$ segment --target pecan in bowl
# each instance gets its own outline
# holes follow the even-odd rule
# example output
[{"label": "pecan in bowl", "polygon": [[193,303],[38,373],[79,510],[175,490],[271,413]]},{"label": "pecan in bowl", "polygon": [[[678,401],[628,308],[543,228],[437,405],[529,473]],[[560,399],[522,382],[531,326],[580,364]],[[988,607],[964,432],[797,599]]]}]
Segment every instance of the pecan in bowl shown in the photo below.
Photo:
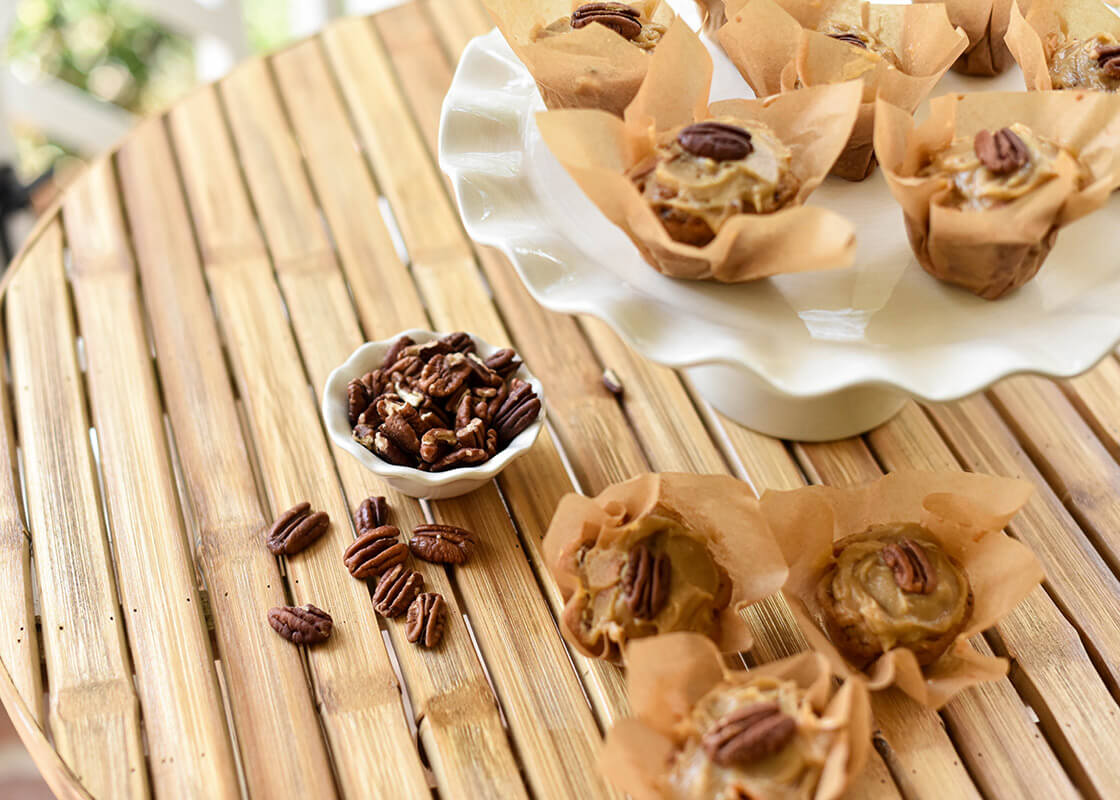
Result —
[{"label": "pecan in bowl", "polygon": [[433,499],[459,496],[482,486],[531,447],[543,426],[542,389],[512,349],[494,347],[464,332],[444,334],[412,329],[388,341],[366,343],[331,374],[324,389],[322,411],[331,439],[399,491],[410,496]]}]

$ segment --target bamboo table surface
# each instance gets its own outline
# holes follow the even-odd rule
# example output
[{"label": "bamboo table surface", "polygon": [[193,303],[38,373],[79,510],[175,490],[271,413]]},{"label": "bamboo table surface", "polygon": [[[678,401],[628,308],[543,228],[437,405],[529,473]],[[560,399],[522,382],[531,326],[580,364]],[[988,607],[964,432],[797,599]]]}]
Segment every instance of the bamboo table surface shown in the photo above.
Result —
[{"label": "bamboo table surface", "polygon": [[[1020,377],[958,404],[925,408],[911,403],[896,419],[867,436],[833,444],[790,444],[753,433],[714,413],[679,375],[635,356],[603,323],[549,313],[533,303],[505,258],[468,240],[433,157],[441,101],[462,47],[491,25],[477,0],[416,0],[375,17],[341,21],[315,38],[243,67],[142,126],[85,174],[43,220],[8,273],[3,334],[9,391],[0,394],[0,577],[0,696],[53,790],[63,798],[414,798],[613,798],[593,767],[602,732],[628,711],[621,671],[568,650],[556,629],[562,598],[542,562],[541,539],[560,496],[575,489],[587,493],[651,469],[735,474],[756,489],[862,482],[895,468],[964,469],[1028,478],[1039,488],[1010,531],[1037,551],[1049,578],[1014,613],[972,644],[1011,659],[1009,678],[967,691],[935,714],[892,692],[875,695],[876,751],[852,798],[1120,798],[1120,362],[1112,356],[1087,375],[1062,384]],[[544,383],[550,424],[533,450],[488,487],[462,498],[421,504],[393,493],[325,437],[315,402],[328,373],[360,343],[413,327],[468,331],[517,348]],[[351,579],[341,564],[352,509],[371,494],[387,494],[404,530],[426,519],[471,527],[484,543],[475,559],[453,571],[422,564],[427,584],[447,598],[453,614],[443,646],[427,652],[405,642],[402,626],[377,620],[366,585]],[[329,538],[296,560],[277,562],[261,544],[268,520],[303,499],[333,517]],[[278,638],[264,620],[267,608],[311,601],[333,613],[337,635],[307,653]],[[764,663],[806,647],[780,599],[748,610],[758,643],[749,658]],[[617,399],[599,381],[605,367],[620,375],[626,391]]]}]

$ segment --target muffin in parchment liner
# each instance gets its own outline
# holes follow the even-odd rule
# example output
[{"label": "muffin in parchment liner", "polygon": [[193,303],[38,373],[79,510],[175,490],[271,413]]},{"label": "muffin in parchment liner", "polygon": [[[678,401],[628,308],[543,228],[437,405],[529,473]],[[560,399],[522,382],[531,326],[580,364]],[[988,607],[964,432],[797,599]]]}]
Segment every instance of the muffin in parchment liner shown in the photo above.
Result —
[{"label": "muffin in parchment liner", "polygon": [[[838,675],[865,675],[873,691],[895,686],[922,704],[937,709],[966,687],[1003,677],[1009,668],[1006,659],[983,655],[968,645],[968,639],[995,625],[1044,579],[1041,565],[1031,550],[1001,530],[1026,502],[1034,488],[1026,481],[964,473],[896,472],[871,483],[851,488],[815,487],[763,494],[761,507],[789,562],[790,576],[782,591],[811,646],[828,657]],[[877,639],[881,653],[869,664],[866,658],[867,639]],[[951,643],[934,641],[951,630]],[[879,549],[868,549],[869,541],[882,543]],[[862,548],[846,558],[849,548]]]},{"label": "muffin in parchment liner", "polygon": [[968,48],[957,60],[953,66],[954,71],[973,76],[988,77],[999,75],[1014,61],[1004,41],[1011,12],[1017,1],[1025,9],[1031,0],[914,0],[919,3],[944,3],[951,23],[963,29],[969,38]]},{"label": "muffin in parchment liner", "polygon": [[[992,301],[1032,279],[1056,242],[1059,229],[1103,206],[1120,180],[1120,95],[1082,91],[947,95],[931,100],[929,115],[920,125],[906,112],[880,100],[876,121],[875,147],[891,192],[902,207],[913,251],[922,267],[932,275]],[[1001,134],[1010,127],[1045,147],[1039,159],[1034,147],[1023,169],[1045,171],[1030,185],[1020,180],[1027,173],[1013,172],[1004,178],[1009,186],[1019,182],[1019,190],[1007,193],[1006,199],[986,207],[961,206],[956,176],[936,170],[939,154],[954,148],[974,149],[975,138],[984,131]],[[980,182],[995,186],[1002,176],[977,172]]]},{"label": "muffin in parchment liner", "polygon": [[645,475],[607,488],[594,499],[571,493],[561,500],[543,543],[546,562],[566,601],[560,624],[565,637],[584,654],[622,664],[629,641],[675,631],[693,631],[712,639],[724,653],[749,650],[753,636],[738,610],[775,593],[786,579],[785,562],[747,485],[727,476],[664,473]]},{"label": "muffin in parchment liner", "polygon": [[656,51],[661,36],[675,16],[669,4],[661,0],[638,0],[627,5],[637,14],[642,33],[632,40],[616,31],[633,32],[621,26],[591,23],[574,29],[570,22],[574,12],[587,5],[576,0],[482,0],[504,37],[532,75],[548,108],[595,108],[620,116],[637,92],[646,74],[652,53]]},{"label": "muffin in parchment liner", "polygon": [[756,797],[808,800],[837,800],[865,766],[870,751],[872,722],[868,689],[861,678],[847,679],[839,688],[828,660],[818,653],[805,653],[746,671],[726,669],[717,648],[696,634],[676,633],[633,644],[627,677],[634,716],[620,721],[608,732],[599,767],[616,788],[637,800],[682,800],[695,798]]},{"label": "muffin in parchment liner", "polygon": [[[830,210],[803,205],[813,190],[822,182],[849,137],[858,111],[862,86],[855,82],[818,87],[764,100],[728,100],[708,106],[713,64],[701,41],[681,20],[674,21],[651,59],[648,77],[623,119],[592,109],[551,111],[537,115],[538,128],[552,152],[609,220],[624,230],[648,263],[668,277],[736,283],[787,273],[840,268],[851,265],[856,245],[852,223]],[[687,131],[705,133],[704,145],[716,147],[718,156],[742,156],[741,160],[717,161],[683,152],[682,142],[692,146]],[[681,164],[693,168],[695,184],[671,185]],[[737,178],[746,192],[727,195]]]},{"label": "muffin in parchment liner", "polygon": [[852,181],[864,180],[874,168],[873,135],[875,101],[878,97],[913,112],[969,44],[964,31],[953,27],[942,5],[881,5],[851,0],[728,0],[726,24],[717,31],[717,40],[758,96],[767,96],[801,87],[816,87],[856,79],[862,80],[863,92],[859,115],[848,144],[832,169],[832,174]]},{"label": "muffin in parchment liner", "polygon": [[[1006,40],[1007,46],[1022,70],[1028,91],[1044,91],[1055,89],[1085,89],[1117,92],[1120,88],[1120,25],[1120,18],[1099,0],[1033,0],[1025,16],[1019,7],[1012,7]],[[1108,61],[1115,61],[1110,69]]]}]

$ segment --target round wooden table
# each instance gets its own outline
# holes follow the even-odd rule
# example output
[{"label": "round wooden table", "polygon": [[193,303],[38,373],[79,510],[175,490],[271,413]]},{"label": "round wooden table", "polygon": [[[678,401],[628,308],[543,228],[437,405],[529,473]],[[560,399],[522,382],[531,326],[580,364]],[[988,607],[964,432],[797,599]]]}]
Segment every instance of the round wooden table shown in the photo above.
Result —
[{"label": "round wooden table", "polygon": [[[491,25],[477,0],[420,0],[371,18],[342,21],[315,38],[240,69],[142,126],[72,186],[11,267],[4,300],[10,392],[0,395],[1,434],[11,459],[0,461],[0,695],[46,778],[60,797],[431,798],[594,798],[612,795],[593,767],[602,732],[627,711],[621,671],[569,652],[556,630],[560,594],[542,563],[541,538],[560,496],[577,488],[589,493],[646,470],[733,472],[761,488],[863,481],[895,468],[970,469],[1030,478],[1040,489],[1011,532],[1034,548],[1046,566],[1049,582],[975,646],[1013,659],[1010,678],[965,693],[936,715],[891,692],[875,696],[877,752],[853,798],[1119,797],[1120,678],[1120,363],[1111,358],[1084,378],[1062,384],[1022,377],[958,405],[908,409],[868,437],[827,445],[787,444],[743,430],[706,407],[676,373],[641,360],[600,322],[549,314],[532,302],[505,259],[468,241],[433,158],[440,105],[461,47]],[[393,494],[324,436],[315,401],[328,373],[363,341],[426,325],[515,345],[545,383],[551,426],[531,453],[485,489],[463,498],[422,504]],[[406,643],[401,623],[377,620],[367,586],[348,577],[339,557],[354,533],[346,520],[364,497],[386,493],[403,530],[429,518],[474,529],[483,541],[477,558],[452,572],[422,564],[428,587],[445,595],[453,612],[444,645],[430,652]],[[328,539],[295,560],[277,561],[261,544],[269,519],[303,499],[335,519]],[[310,601],[334,614],[337,632],[327,645],[306,652],[278,638],[265,622],[268,608]],[[758,643],[749,658],[767,662],[805,647],[781,599],[749,610]],[[619,375],[626,391],[617,398],[600,381],[605,367]]]}]

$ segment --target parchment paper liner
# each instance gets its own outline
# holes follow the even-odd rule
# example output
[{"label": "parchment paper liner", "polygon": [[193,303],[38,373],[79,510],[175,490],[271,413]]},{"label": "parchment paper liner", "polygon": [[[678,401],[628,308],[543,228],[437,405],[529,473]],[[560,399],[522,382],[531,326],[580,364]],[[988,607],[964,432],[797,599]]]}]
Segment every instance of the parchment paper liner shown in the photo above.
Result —
[{"label": "parchment paper liner", "polygon": [[[728,22],[716,33],[720,44],[759,97],[793,90],[798,86],[815,87],[859,78],[863,83],[862,105],[850,140],[832,170],[832,174],[850,180],[864,180],[874,168],[873,131],[876,96],[913,112],[968,45],[967,35],[950,24],[943,5],[882,5],[843,0],[727,0]],[[833,39],[815,29],[833,20],[860,25],[879,36],[898,55],[903,69],[898,69],[860,49]]]},{"label": "parchment paper liner", "polygon": [[[1048,254],[1060,228],[1103,206],[1120,180],[1120,95],[1078,91],[1025,93],[991,93],[941,96],[931,101],[929,117],[918,126],[907,112],[880,101],[877,113],[875,140],[877,154],[892,193],[902,207],[912,247],[919,262],[931,275],[963,287],[987,299],[995,299],[1031,280]],[[1026,125],[1039,135],[1079,155],[1087,174],[1079,188],[1077,174],[1064,174],[1004,206],[986,210],[962,211],[938,205],[950,185],[944,176],[916,177],[930,154],[948,145],[955,136],[973,137],[980,129],[998,130],[1016,121]]]},{"label": "parchment paper liner", "polygon": [[[733,284],[785,273],[840,268],[852,264],[856,240],[851,223],[833,211],[801,205],[827,174],[853,127],[861,91],[857,82],[816,88],[766,100],[729,100],[707,107],[713,64],[704,46],[684,22],[674,21],[651,59],[649,76],[622,120],[602,112],[586,110],[551,111],[537,116],[540,132],[555,155],[607,218],[624,230],[649,264],[659,271],[674,278],[709,279]],[[710,243],[701,248],[674,241],[625,172],[653,152],[656,134],[713,116],[760,120],[768,124],[793,152],[792,169],[802,182],[794,204],[772,214],[740,214],[728,220]]]},{"label": "parchment paper liner", "polygon": [[[953,66],[954,71],[973,76],[987,77],[999,75],[1012,63],[1012,57],[1003,40],[1008,29],[1009,15],[1017,0],[914,0],[918,3],[944,3],[951,23],[963,29],[969,38],[968,48],[957,60]],[[1031,0],[1018,0],[1019,4],[1026,5]]]},{"label": "parchment paper liner", "polygon": [[814,709],[839,729],[812,800],[836,800],[865,766],[871,746],[871,713],[867,687],[861,679],[847,680],[837,691],[828,659],[817,653],[805,653],[744,672],[726,670],[717,649],[707,640],[695,634],[675,633],[636,642],[631,649],[628,680],[634,717],[621,720],[608,733],[600,760],[600,770],[620,790],[637,800],[662,800],[657,781],[669,769],[673,755],[681,743],[678,725],[687,717],[695,703],[724,680],[747,684],[765,675],[794,682],[806,689]]},{"label": "parchment paper liner", "polygon": [[[596,24],[533,42],[532,35],[534,31],[570,14],[584,0],[483,0],[506,40],[533,76],[548,108],[597,108],[620,116],[637,92],[646,74],[651,55],[602,25]],[[629,4],[642,13],[643,19],[667,25],[676,17],[671,8],[664,0],[637,0]]]},{"label": "parchment paper liner", "polygon": [[[783,592],[811,647],[827,656],[839,675],[864,674],[874,691],[894,685],[927,707],[939,708],[963,688],[1002,677],[1009,670],[1007,660],[983,655],[969,646],[968,639],[993,626],[1044,579],[1042,567],[1030,549],[1001,531],[1028,499],[1034,487],[1025,481],[965,473],[904,472],[893,473],[866,485],[849,488],[811,487],[787,492],[766,491],[760,504],[789,563],[790,575]],[[827,638],[815,594],[819,580],[832,561],[832,542],[875,525],[913,521],[926,527],[949,555],[958,560],[968,576],[974,596],[974,609],[967,625],[944,656],[923,670],[910,650],[898,648],[889,651],[864,671],[847,660]]]},{"label": "parchment paper liner", "polygon": [[[654,513],[677,520],[704,539],[710,555],[728,574],[732,583],[731,603],[719,615],[717,646],[724,652],[747,651],[752,645],[750,628],[736,611],[775,593],[784,582],[787,574],[784,559],[766,524],[757,502],[744,484],[728,476],[664,473],[644,475],[610,487],[593,499],[573,493],[561,499],[543,543],[545,559],[565,599],[571,601],[579,583],[576,554],[584,544],[606,546],[618,540],[625,526]],[[579,608],[569,601],[561,620],[564,636],[580,651],[592,657],[602,657],[602,653],[590,650],[571,629],[579,616]]]},{"label": "parchment paper liner", "polygon": [[1081,39],[1088,38],[1100,33],[1109,33],[1120,39],[1120,18],[1100,0],[1032,0],[1029,12],[1025,16],[1017,6],[1011,10],[1006,42],[1007,46],[1022,70],[1027,88],[1034,91],[1048,91],[1054,89],[1048,69],[1052,43],[1060,40],[1063,35]]}]

